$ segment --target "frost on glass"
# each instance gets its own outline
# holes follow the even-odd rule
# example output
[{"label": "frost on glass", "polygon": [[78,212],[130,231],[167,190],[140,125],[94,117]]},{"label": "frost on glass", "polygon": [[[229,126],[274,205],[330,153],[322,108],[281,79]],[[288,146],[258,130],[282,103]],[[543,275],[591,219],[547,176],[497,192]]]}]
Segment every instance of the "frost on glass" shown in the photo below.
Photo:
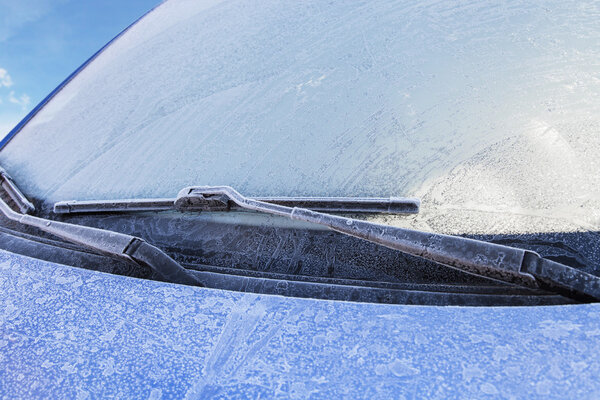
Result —
[{"label": "frost on glass", "polygon": [[[600,176],[597,172],[600,145],[599,2],[448,2],[378,1],[354,2],[198,1],[169,0],[133,27],[68,84],[0,153],[0,160],[31,197],[48,201],[175,196],[180,188],[191,185],[230,185],[248,196],[422,196],[422,216],[410,221],[423,228],[440,225],[447,230],[474,231],[505,230],[501,225],[540,229],[541,220],[549,230],[597,230],[600,223]],[[491,220],[498,211],[513,218],[509,223]],[[467,227],[460,227],[464,210],[470,210]]]}]

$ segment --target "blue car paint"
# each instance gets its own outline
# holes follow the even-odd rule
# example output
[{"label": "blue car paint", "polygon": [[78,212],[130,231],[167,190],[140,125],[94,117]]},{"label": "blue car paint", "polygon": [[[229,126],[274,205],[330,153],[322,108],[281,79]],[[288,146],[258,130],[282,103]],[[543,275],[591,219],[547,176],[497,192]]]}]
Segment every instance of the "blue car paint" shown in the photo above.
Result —
[{"label": "blue car paint", "polygon": [[596,304],[569,306],[488,308],[382,305],[289,298],[199,288],[128,278],[59,265],[0,251],[0,398],[12,398],[226,398],[600,398],[600,362],[597,356],[600,350],[600,306]]}]

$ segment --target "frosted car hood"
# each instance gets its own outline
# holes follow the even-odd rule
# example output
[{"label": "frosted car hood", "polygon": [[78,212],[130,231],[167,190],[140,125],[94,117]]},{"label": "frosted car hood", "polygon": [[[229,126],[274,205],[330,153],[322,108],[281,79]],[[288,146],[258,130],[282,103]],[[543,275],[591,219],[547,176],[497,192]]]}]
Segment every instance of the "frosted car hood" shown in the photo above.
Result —
[{"label": "frosted car hood", "polygon": [[180,286],[117,276],[57,265],[0,250],[0,397],[109,398],[209,398],[213,397],[348,398],[481,398],[487,396],[498,398],[597,398],[600,393],[598,354],[600,350],[600,305],[506,308],[430,307],[348,303],[254,295]]}]

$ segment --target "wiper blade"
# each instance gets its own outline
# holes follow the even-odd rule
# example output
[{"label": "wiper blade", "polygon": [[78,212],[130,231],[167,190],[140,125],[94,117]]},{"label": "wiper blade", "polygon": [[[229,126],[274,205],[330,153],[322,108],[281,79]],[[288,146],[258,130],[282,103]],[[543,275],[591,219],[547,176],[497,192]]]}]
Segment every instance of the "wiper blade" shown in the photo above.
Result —
[{"label": "wiper blade", "polygon": [[[0,211],[10,220],[26,225],[35,227],[45,232],[52,234],[72,243],[79,244],[106,254],[118,257],[137,264],[149,267],[159,274],[162,278],[170,282],[192,285],[203,286],[197,278],[166,254],[156,247],[137,237],[111,231],[79,225],[49,220],[22,213],[16,212],[0,197]],[[3,186],[6,192],[14,199],[13,194],[18,193],[28,202],[24,195],[19,190],[3,169],[4,179],[12,185],[10,191]]]},{"label": "wiper blade", "polygon": [[[401,214],[414,214],[419,212],[420,200],[413,198],[403,198],[399,197],[381,198],[326,197],[258,197],[254,200],[291,207],[300,207],[318,211],[337,213],[378,213]],[[62,201],[54,204],[54,213],[61,214],[90,213],[108,213],[154,211],[174,209],[176,200],[182,202],[182,197],[176,198],[107,200],[103,201]],[[186,205],[186,211],[227,211],[244,209],[232,201],[225,201],[210,208],[194,206],[194,199],[190,198]],[[182,205],[177,206],[180,210]]]},{"label": "wiper blade", "polygon": [[174,209],[174,199],[166,199],[158,198],[156,199],[132,199],[112,200],[72,201],[65,201],[55,202],[53,210],[55,214],[101,213],[139,212],[144,211],[160,211]]},{"label": "wiper blade", "polygon": [[189,187],[182,190],[174,204],[180,211],[187,211],[191,205],[193,209],[211,211],[217,209],[222,209],[231,202],[241,208],[288,217],[293,219],[321,225],[338,232],[359,238],[470,273],[527,287],[545,289],[583,301],[600,300],[600,277],[579,270],[545,258],[532,251],[461,237],[427,232],[389,226],[318,212],[304,208],[279,205],[245,197],[230,187],[226,186],[206,186],[202,187]]},{"label": "wiper blade", "polygon": [[2,168],[0,166],[0,184],[5,191],[20,209],[21,213],[25,214],[29,214],[35,211],[35,207],[25,196],[19,189],[13,181],[9,174]]}]

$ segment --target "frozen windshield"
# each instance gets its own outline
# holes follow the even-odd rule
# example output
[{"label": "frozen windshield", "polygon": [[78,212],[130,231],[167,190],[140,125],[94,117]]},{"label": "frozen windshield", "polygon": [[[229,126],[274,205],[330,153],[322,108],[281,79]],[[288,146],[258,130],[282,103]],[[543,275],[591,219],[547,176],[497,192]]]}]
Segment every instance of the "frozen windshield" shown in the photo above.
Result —
[{"label": "frozen windshield", "polygon": [[[173,197],[185,185],[229,185],[250,196],[421,196],[425,220],[416,220],[420,227],[439,228],[436,213],[445,213],[443,225],[461,231],[498,227],[492,214],[501,211],[505,226],[539,229],[541,217],[549,230],[597,230],[600,223],[600,97],[600,31],[598,2],[519,2],[488,4],[469,0],[458,5],[447,2],[379,1],[357,2],[193,1],[169,0],[136,24],[63,88],[0,152],[0,163],[14,176],[29,197],[43,201],[159,197]],[[470,210],[468,222],[461,217]]]}]

